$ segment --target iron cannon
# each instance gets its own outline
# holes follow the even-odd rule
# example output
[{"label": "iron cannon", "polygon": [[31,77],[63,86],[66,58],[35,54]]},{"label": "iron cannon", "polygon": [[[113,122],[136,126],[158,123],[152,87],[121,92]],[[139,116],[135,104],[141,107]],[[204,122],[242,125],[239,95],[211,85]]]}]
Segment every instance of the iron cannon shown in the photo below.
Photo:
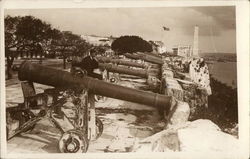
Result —
[{"label": "iron cannon", "polygon": [[99,63],[99,68],[101,68],[105,70],[107,70],[108,75],[106,76],[109,76],[109,72],[122,74],[131,75],[139,77],[144,78],[146,79],[147,83],[149,86],[150,90],[157,91],[160,85],[159,74],[160,70],[158,69],[153,68],[149,67],[146,69],[131,69],[123,66],[119,66],[105,63]]},{"label": "iron cannon", "polygon": [[128,53],[124,54],[127,58],[136,59],[136,60],[140,59],[145,61],[148,62],[161,65],[164,64],[163,60],[161,58],[153,56],[146,54],[141,53],[135,54],[137,53],[133,54]]},{"label": "iron cannon", "polygon": [[148,67],[147,65],[142,63],[138,63],[130,61],[119,59],[115,59],[107,57],[99,57],[97,58],[99,63],[111,63],[119,65],[129,66],[134,67],[142,68],[146,68]]},{"label": "iron cannon", "polygon": [[[96,117],[95,110],[95,104],[94,95],[99,95],[108,97],[146,105],[148,106],[155,107],[167,114],[169,114],[172,105],[175,101],[173,97],[150,92],[143,91],[117,85],[85,76],[80,77],[69,72],[48,67],[37,64],[33,64],[25,60],[21,65],[18,73],[18,77],[21,82],[24,98],[24,103],[21,104],[14,108],[7,109],[6,114],[8,115],[6,119],[7,123],[6,134],[12,136],[6,137],[8,139],[19,133],[28,131],[36,126],[34,125],[45,116],[55,124],[55,126],[61,130],[62,134],[58,144],[60,152],[65,153],[83,153],[87,151],[90,140],[95,140],[103,133],[103,125],[100,119]],[[36,94],[34,87],[33,82],[42,84],[55,87],[54,88],[46,89],[44,93]],[[19,126],[14,128],[11,126],[12,119],[18,124],[12,124]],[[40,110],[38,114],[34,114],[32,113],[35,108]],[[67,104],[66,100],[71,101],[71,104]]]},{"label": "iron cannon", "polygon": [[161,58],[161,55],[157,54],[158,53],[145,52],[138,52],[135,54],[145,54],[151,56],[158,57],[156,58]]},{"label": "iron cannon", "polygon": [[144,69],[133,69],[122,66],[120,66],[104,63],[99,63],[99,68],[100,68],[104,69],[110,72],[120,73],[123,74],[132,75],[144,78],[148,78],[151,74],[152,76],[156,76],[158,75],[160,70],[156,69],[150,69],[152,68]]},{"label": "iron cannon", "polygon": [[133,102],[143,104],[154,107],[164,107],[167,111],[170,106],[171,97],[155,93],[138,90],[130,88],[117,85],[85,76],[81,78],[76,76],[74,76],[70,73],[65,71],[55,69],[37,64],[33,64],[27,61],[26,61],[21,64],[18,74],[18,78],[22,81],[25,80],[34,82],[55,87],[60,87],[79,88],[86,89],[95,94],[104,96],[117,99]]}]

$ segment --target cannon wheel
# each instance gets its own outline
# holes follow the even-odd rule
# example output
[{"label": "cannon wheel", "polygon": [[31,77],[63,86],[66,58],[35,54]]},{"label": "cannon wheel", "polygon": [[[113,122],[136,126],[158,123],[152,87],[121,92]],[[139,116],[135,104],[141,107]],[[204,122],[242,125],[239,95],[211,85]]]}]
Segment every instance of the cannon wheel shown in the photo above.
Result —
[{"label": "cannon wheel", "polygon": [[88,148],[88,141],[84,134],[79,131],[80,130],[72,129],[74,130],[70,130],[64,133],[59,141],[59,148],[60,152],[65,153],[86,153]]},{"label": "cannon wheel", "polygon": [[102,121],[98,118],[96,118],[96,136],[95,141],[97,139],[102,135],[103,131],[103,125]]}]

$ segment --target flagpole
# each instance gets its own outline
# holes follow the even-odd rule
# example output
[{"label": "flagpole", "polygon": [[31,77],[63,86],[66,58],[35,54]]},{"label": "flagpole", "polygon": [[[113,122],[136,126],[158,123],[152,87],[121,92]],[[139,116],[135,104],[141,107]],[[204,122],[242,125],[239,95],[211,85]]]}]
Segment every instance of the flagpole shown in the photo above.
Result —
[{"label": "flagpole", "polygon": [[163,41],[163,39],[164,29],[161,29],[161,41]]},{"label": "flagpole", "polygon": [[[164,32],[166,31],[166,32],[171,30],[167,27],[163,26],[162,29],[162,35],[163,33],[165,36]],[[163,35],[162,36],[161,41],[162,41],[166,48],[167,48],[165,43],[163,41]]]}]

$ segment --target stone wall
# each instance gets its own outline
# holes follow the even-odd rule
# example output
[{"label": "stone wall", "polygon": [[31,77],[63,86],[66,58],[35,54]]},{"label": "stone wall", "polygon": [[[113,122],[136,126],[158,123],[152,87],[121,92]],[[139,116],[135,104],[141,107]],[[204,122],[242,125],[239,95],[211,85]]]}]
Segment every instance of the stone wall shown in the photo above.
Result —
[{"label": "stone wall", "polygon": [[[215,124],[209,120],[200,119],[208,106],[208,95],[211,95],[210,81],[208,68],[203,59],[195,59],[190,61],[190,81],[182,80],[175,78],[174,66],[172,67],[170,63],[166,61],[162,67],[162,83],[160,91],[161,93],[172,97],[170,107],[170,111],[168,114],[164,114],[166,121],[165,130],[162,131],[149,137],[137,142],[133,148],[133,152],[188,152],[193,153],[200,152],[204,153],[210,152],[215,153],[219,152],[224,153],[239,152],[239,141],[232,136],[221,131],[221,129]],[[187,120],[195,120],[191,122]]]},{"label": "stone wall", "polygon": [[190,64],[189,70],[189,74],[192,81],[196,83],[203,88],[206,89],[208,95],[211,95],[212,93],[210,85],[210,79],[208,66],[205,62],[203,58],[199,58],[197,59],[193,59]]},{"label": "stone wall", "polygon": [[[189,115],[188,120],[194,120],[202,118],[205,116],[205,111],[208,106],[208,96],[211,92],[209,74],[208,68],[204,61],[196,59],[197,60],[190,61],[190,74],[186,73],[182,73],[182,76],[186,76],[184,80],[180,80],[177,75],[176,77],[177,70],[183,70],[181,69],[173,70],[173,68],[176,68],[175,63],[172,61],[178,61],[182,60],[183,64],[187,62],[187,59],[179,58],[175,57],[175,59],[171,58],[172,59],[165,59],[165,62],[162,67],[162,83],[160,93],[166,95],[175,97],[178,101],[180,101],[188,103],[190,111],[189,110]],[[192,77],[188,76],[191,74]],[[195,67],[194,63],[196,63]]]},{"label": "stone wall", "polygon": [[207,91],[204,89],[195,84],[191,84],[181,83],[180,85],[182,86],[183,90],[183,101],[187,102],[189,104],[190,108],[190,113],[189,120],[195,120],[200,118],[204,118],[205,116],[204,112],[205,113],[208,106],[208,98]]},{"label": "stone wall", "polygon": [[170,111],[168,114],[164,114],[167,121],[166,126],[170,125],[169,124],[173,125],[183,123],[187,121],[189,116],[190,110],[188,104],[189,103],[183,102],[184,97],[184,93],[182,88],[180,84],[178,82],[176,78],[174,78],[174,74],[172,70],[169,67],[168,63],[166,62],[165,62],[162,67],[162,75],[161,88],[160,93],[169,96],[171,96],[173,100],[171,103]]}]

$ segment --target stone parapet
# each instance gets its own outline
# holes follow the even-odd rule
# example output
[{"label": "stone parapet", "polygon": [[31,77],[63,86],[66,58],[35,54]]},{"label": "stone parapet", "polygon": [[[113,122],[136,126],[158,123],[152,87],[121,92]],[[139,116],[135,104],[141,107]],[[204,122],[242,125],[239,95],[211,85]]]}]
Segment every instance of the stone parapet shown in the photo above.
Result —
[{"label": "stone parapet", "polygon": [[169,96],[172,96],[181,101],[183,101],[183,90],[179,83],[178,83],[176,79],[172,78],[164,78],[162,81],[163,88],[162,89],[162,93]]}]

